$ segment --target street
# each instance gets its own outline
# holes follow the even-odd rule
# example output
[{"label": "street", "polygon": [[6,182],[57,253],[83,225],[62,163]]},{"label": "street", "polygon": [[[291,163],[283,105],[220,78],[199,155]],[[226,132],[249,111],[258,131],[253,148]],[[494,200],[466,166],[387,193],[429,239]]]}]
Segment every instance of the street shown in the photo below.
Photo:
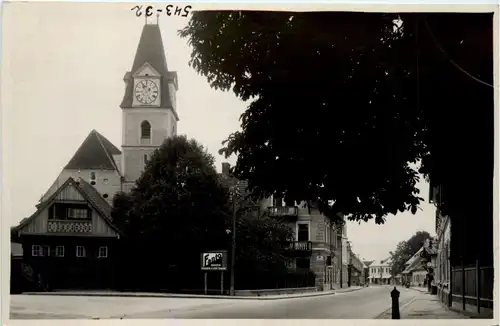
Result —
[{"label": "street", "polygon": [[[18,319],[100,318],[104,319],[115,318],[132,319],[159,318],[240,319],[374,319],[391,307],[390,293],[392,286],[373,286],[356,291],[322,296],[272,300],[219,299],[167,298],[109,297],[15,295],[11,297],[11,319]],[[401,306],[412,299],[424,295],[414,290],[399,287]]]}]

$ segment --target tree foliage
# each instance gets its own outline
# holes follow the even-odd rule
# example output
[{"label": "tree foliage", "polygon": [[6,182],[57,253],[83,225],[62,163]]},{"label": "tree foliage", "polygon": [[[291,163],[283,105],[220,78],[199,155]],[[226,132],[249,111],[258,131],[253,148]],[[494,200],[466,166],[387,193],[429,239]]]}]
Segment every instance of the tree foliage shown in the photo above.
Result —
[{"label": "tree foliage", "polygon": [[401,273],[405,268],[405,264],[424,244],[426,239],[430,239],[431,237],[429,233],[425,231],[418,231],[409,240],[399,242],[394,252],[390,252],[392,263],[392,271],[394,275]]},{"label": "tree foliage", "polygon": [[[242,100],[250,100],[250,104],[241,117],[241,130],[231,134],[225,142],[222,151],[225,155],[238,154],[238,160],[234,170],[236,177],[249,180],[251,190],[257,194],[284,193],[290,199],[315,202],[328,215],[343,211],[352,220],[368,220],[374,218],[376,223],[383,223],[386,215],[410,210],[414,215],[422,198],[416,186],[421,172],[451,189],[447,194],[447,203],[454,208],[462,200],[456,177],[461,171],[456,162],[492,176],[492,113],[493,89],[483,84],[493,84],[492,65],[492,14],[444,14],[313,12],[306,13],[286,12],[208,11],[194,13],[187,26],[178,33],[192,46],[191,66],[206,78],[214,89],[231,90]],[[464,139],[485,145],[484,149],[477,146],[467,146],[468,154],[463,153]],[[466,112],[471,108],[481,108],[472,115]]]},{"label": "tree foliage", "polygon": [[157,250],[168,254],[169,265],[187,266],[199,268],[199,255],[204,250],[226,249],[229,243],[226,231],[228,216],[227,194],[219,182],[214,165],[214,159],[204,148],[193,139],[188,140],[184,135],[166,139],[164,144],[153,153],[136,185],[129,194],[121,193],[115,195],[112,216],[115,222],[124,232],[126,236],[139,246],[143,245],[153,247]]},{"label": "tree foliage", "polygon": [[284,272],[286,268],[287,259],[284,255],[284,247],[288,241],[294,241],[294,235],[292,229],[287,225],[276,219],[270,217],[265,214],[261,216],[257,216],[253,211],[248,210],[239,216],[237,222],[236,264],[237,270],[244,271],[252,270],[258,272]]}]

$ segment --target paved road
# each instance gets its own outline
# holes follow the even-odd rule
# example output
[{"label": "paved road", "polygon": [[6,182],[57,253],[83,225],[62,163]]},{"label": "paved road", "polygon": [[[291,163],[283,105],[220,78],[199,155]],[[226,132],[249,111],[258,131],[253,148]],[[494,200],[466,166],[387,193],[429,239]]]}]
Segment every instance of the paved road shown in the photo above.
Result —
[{"label": "paved road", "polygon": [[[356,291],[323,296],[273,300],[247,300],[172,298],[140,298],[104,297],[36,296],[11,296],[11,319],[39,319],[98,318],[102,319],[113,318],[121,318],[125,319],[136,318],[182,318],[257,319],[371,319],[377,317],[390,307],[391,302],[390,295],[391,287],[383,286],[376,286]],[[400,292],[400,305],[422,294],[414,290],[399,288]]]},{"label": "paved road", "polygon": [[[191,310],[165,311],[165,310],[153,312],[127,315],[123,318],[187,318],[244,319],[372,319],[377,317],[390,307],[391,303],[390,295],[391,287],[381,286],[377,287],[370,287],[362,290],[325,296],[309,297],[280,300],[266,300],[237,302]],[[400,303],[403,304],[421,294],[413,290],[400,288]]]},{"label": "paved road", "polygon": [[94,319],[117,318],[127,314],[135,314],[168,309],[174,311],[179,309],[184,310],[196,308],[203,308],[212,305],[219,305],[223,302],[231,302],[237,300],[224,299],[176,298],[127,297],[72,296],[42,295],[11,295],[10,300],[10,315],[11,319]]}]

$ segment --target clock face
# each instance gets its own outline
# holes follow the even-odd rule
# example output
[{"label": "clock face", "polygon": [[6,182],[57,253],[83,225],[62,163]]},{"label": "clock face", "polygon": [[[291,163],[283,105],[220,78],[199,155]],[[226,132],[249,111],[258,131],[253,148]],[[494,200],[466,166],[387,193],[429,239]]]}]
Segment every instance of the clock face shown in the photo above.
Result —
[{"label": "clock face", "polygon": [[159,90],[157,84],[151,80],[142,80],[137,83],[137,84],[135,88],[135,96],[138,101],[143,104],[152,104],[158,98]]}]

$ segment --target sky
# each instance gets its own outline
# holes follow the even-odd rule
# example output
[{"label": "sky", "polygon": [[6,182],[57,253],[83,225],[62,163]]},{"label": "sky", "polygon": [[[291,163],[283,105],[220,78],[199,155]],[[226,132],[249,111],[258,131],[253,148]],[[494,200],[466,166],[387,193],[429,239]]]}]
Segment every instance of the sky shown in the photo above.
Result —
[{"label": "sky", "polygon": [[[131,9],[134,3],[24,3],[4,3],[3,13],[2,82],[2,120],[9,122],[3,124],[3,176],[5,188],[3,202],[6,215],[10,215],[10,224],[15,225],[35,211],[35,206],[92,129],[96,129],[117,146],[121,147],[121,110],[119,106],[125,89],[123,77],[131,68],[145,17],[137,17]],[[231,133],[239,129],[239,117],[248,104],[241,101],[233,93],[212,90],[205,77],[198,75],[188,64],[191,51],[185,40],[177,37],[177,31],[185,26],[189,18],[161,15],[160,23],[169,69],[178,72],[179,87],[177,103],[179,117],[178,132],[198,140],[216,157],[218,171],[225,160],[235,164],[235,157],[228,160],[217,154],[223,140]],[[425,230],[434,235],[435,226],[433,205],[427,204],[428,185],[423,182],[418,185],[425,200],[417,214],[405,213],[389,217],[383,226],[370,222],[357,223],[349,222],[347,232],[355,253],[363,259],[376,260],[387,258],[398,242],[410,238],[416,231]]]}]

